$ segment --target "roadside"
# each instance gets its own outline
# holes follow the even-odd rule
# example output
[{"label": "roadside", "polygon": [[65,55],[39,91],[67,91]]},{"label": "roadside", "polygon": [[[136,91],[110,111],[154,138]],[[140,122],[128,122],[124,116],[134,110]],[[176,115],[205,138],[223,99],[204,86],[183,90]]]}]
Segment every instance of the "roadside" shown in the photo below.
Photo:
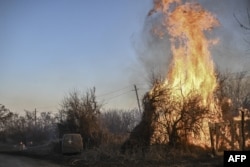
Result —
[{"label": "roadside", "polygon": [[[167,152],[158,148],[152,149],[148,153],[137,152],[135,153],[121,154],[118,149],[111,149],[110,150],[111,146],[85,150],[80,154],[75,154],[63,155],[60,153],[55,153],[53,148],[51,144],[45,144],[45,145],[28,148],[24,150],[20,151],[14,146],[1,145],[0,150],[0,155],[3,159],[7,158],[11,158],[16,163],[20,162],[20,160],[31,164],[35,161],[39,164],[47,163],[51,165],[60,166],[68,166],[81,167],[79,166],[98,167],[100,166],[105,167],[124,167],[128,166],[135,167],[141,166],[150,167],[166,166],[173,167],[191,167],[195,166],[214,167],[218,167],[223,166],[223,156],[216,156],[214,157],[208,154],[201,152],[198,154],[190,152],[188,153],[184,153],[178,150],[169,150]],[[0,164],[7,163],[3,166],[8,166],[9,161],[3,160]],[[37,163],[35,166],[37,167]]]},{"label": "roadside", "polygon": [[49,161],[45,160],[41,160],[35,159],[29,157],[23,156],[19,156],[3,154],[0,154],[0,167],[42,167],[46,166],[47,167],[61,167],[61,165],[59,164],[53,163]]}]

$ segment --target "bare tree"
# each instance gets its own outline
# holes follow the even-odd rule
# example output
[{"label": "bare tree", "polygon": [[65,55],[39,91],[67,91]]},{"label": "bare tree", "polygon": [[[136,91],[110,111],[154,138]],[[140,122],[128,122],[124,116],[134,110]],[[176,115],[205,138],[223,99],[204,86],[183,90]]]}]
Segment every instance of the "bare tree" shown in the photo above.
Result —
[{"label": "bare tree", "polygon": [[152,87],[156,84],[163,82],[165,78],[164,78],[163,74],[159,71],[157,71],[153,69],[151,69],[148,74],[148,82],[150,87]]},{"label": "bare tree", "polygon": [[177,144],[186,145],[190,144],[188,138],[192,133],[195,137],[199,137],[203,135],[204,129],[203,121],[210,117],[208,106],[202,105],[202,99],[200,95],[195,91],[190,92],[187,96],[176,93],[182,91],[173,88],[162,83],[156,83],[152,89],[144,96],[143,101],[144,110],[141,122],[134,128],[130,135],[129,139],[123,144],[122,149],[123,152],[127,150],[132,150],[140,148],[144,151],[146,147],[152,144],[168,144],[174,146]]},{"label": "bare tree", "polygon": [[[242,29],[248,31],[246,32],[250,32],[250,9],[247,9],[246,12],[247,16],[245,17],[247,17],[246,21],[240,21],[239,17],[235,16],[237,15],[235,13],[234,16],[235,19]],[[250,46],[250,43],[249,36],[243,40],[247,41],[245,42],[248,43]],[[248,50],[249,52],[249,49]]]},{"label": "bare tree", "polygon": [[0,106],[0,139],[5,140],[6,132],[7,132],[6,128],[7,130],[7,125],[9,121],[13,115],[13,113],[3,105],[1,103]]},{"label": "bare tree", "polygon": [[111,110],[106,111],[101,114],[102,121],[103,123],[111,133],[115,134],[119,134],[124,135],[122,134],[127,134],[132,131],[133,128],[138,124],[140,115],[138,110],[134,109],[128,110],[124,110],[118,109],[120,110],[115,109],[111,109]]},{"label": "bare tree", "polygon": [[250,79],[246,72],[240,72],[238,73],[230,73],[218,74],[217,80],[218,80],[219,85],[216,93],[218,98],[220,102],[220,105],[222,109],[224,119],[227,120],[233,119],[233,117],[238,115],[239,108],[244,108],[250,110]]},{"label": "bare tree", "polygon": [[0,131],[4,126],[4,125],[8,119],[10,119],[13,114],[14,113],[10,112],[11,111],[4,106],[5,105],[0,104]]},{"label": "bare tree", "polygon": [[[171,88],[166,86],[162,87],[161,85],[155,85],[154,89],[152,94],[146,96],[147,100],[144,103],[145,106],[152,105],[154,109],[153,108],[152,119],[153,127],[154,130],[151,141],[153,143],[168,143],[174,145],[177,143],[186,144],[184,143],[188,142],[187,138],[190,133],[192,133],[197,136],[200,136],[203,130],[203,120],[209,117],[208,112],[208,107],[201,105],[202,101],[201,97],[195,90],[191,92],[185,96],[181,94],[177,95],[175,93],[182,90],[174,90]],[[147,112],[148,109],[146,107],[145,110]]]},{"label": "bare tree", "polygon": [[242,28],[246,30],[250,30],[250,10],[248,9],[246,10],[247,14],[247,17],[248,23],[242,23],[236,15],[234,13],[234,17],[238,23]]},{"label": "bare tree", "polygon": [[61,135],[64,133],[70,132],[74,132],[81,133],[86,143],[90,143],[92,145],[96,145],[100,144],[101,136],[101,130],[99,122],[100,111],[100,107],[101,107],[97,102],[95,94],[95,88],[91,89],[89,89],[86,93],[81,95],[79,92],[75,91],[71,92],[67,97],[65,97],[62,103],[60,112],[64,115],[66,119],[57,124]]}]

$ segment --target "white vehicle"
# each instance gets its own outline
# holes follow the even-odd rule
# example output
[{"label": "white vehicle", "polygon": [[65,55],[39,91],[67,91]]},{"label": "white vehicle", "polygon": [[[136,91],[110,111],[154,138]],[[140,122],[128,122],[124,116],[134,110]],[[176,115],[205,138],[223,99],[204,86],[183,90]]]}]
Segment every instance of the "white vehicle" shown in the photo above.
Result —
[{"label": "white vehicle", "polygon": [[69,134],[64,134],[62,140],[62,152],[63,154],[68,153],[81,153],[83,149],[83,143],[81,135],[77,133],[71,133]]}]

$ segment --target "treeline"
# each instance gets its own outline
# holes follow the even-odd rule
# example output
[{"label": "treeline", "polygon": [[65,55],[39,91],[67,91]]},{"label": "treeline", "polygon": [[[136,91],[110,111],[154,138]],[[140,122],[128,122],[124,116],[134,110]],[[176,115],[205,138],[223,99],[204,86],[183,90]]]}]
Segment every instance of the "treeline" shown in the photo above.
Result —
[{"label": "treeline", "polygon": [[61,106],[57,113],[48,112],[26,111],[22,116],[16,113],[11,112],[8,108],[3,105],[0,105],[0,141],[15,144],[22,142],[26,145],[37,145],[46,143],[52,140],[57,140],[61,138],[64,133],[80,133],[82,136],[86,147],[90,147],[98,146],[101,144],[105,144],[117,142],[123,142],[129,134],[129,133],[140,120],[140,112],[136,109],[125,110],[111,109],[101,112],[102,105],[97,102],[95,92],[95,88],[87,90],[84,94],[77,91],[70,92],[62,101]]},{"label": "treeline", "polygon": [[55,116],[50,112],[42,112],[37,116],[36,117],[35,111],[25,111],[24,117],[9,111],[8,112],[10,116],[2,119],[5,120],[1,122],[0,140],[3,142],[16,143],[23,142],[27,145],[28,145],[36,143],[41,143],[41,141],[43,141],[51,139],[56,137],[58,133],[57,132],[56,127],[57,117]]}]

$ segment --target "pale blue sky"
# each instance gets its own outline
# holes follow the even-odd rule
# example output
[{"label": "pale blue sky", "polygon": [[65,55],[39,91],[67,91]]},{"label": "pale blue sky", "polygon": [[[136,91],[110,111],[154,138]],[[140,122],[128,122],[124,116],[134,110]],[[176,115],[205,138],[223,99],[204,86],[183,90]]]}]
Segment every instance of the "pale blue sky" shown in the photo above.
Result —
[{"label": "pale blue sky", "polygon": [[[133,34],[137,33],[142,28],[145,16],[150,8],[150,1],[138,0],[132,0],[128,1],[120,0],[75,0],[71,1],[67,0],[0,0],[0,20],[1,24],[0,31],[0,73],[1,79],[0,98],[0,102],[12,110],[17,111],[25,109],[32,110],[36,107],[38,108],[54,109],[61,101],[66,94],[74,89],[84,91],[95,86],[97,90],[97,95],[105,94],[125,87],[130,86],[120,92],[116,92],[107,96],[102,96],[105,104],[108,99],[133,89],[133,85],[129,81],[129,74],[127,71],[135,57],[131,41]],[[136,99],[112,106],[117,107],[136,107]],[[131,91],[132,97],[135,97],[134,92]]]},{"label": "pale blue sky", "polygon": [[[17,112],[21,112],[25,109],[30,110],[36,108],[40,111],[57,111],[64,96],[72,90],[77,89],[84,92],[89,88],[96,87],[98,101],[104,103],[106,108],[132,108],[137,107],[137,103],[133,89],[133,84],[137,84],[141,98],[145,91],[145,77],[141,72],[142,67],[138,65],[136,53],[134,49],[133,42],[143,29],[145,19],[148,12],[152,7],[152,0],[55,0],[0,0],[0,104],[3,104],[12,111]],[[218,17],[225,19],[224,13],[220,14],[220,9],[218,7],[213,10],[218,11]],[[230,33],[232,29],[227,27],[224,29]],[[235,9],[241,16],[240,9]],[[228,21],[224,21],[225,25],[232,22]],[[210,3],[206,1],[204,4],[208,4],[208,8]],[[221,4],[226,3],[221,0]],[[237,26],[234,21],[234,26]]]}]

